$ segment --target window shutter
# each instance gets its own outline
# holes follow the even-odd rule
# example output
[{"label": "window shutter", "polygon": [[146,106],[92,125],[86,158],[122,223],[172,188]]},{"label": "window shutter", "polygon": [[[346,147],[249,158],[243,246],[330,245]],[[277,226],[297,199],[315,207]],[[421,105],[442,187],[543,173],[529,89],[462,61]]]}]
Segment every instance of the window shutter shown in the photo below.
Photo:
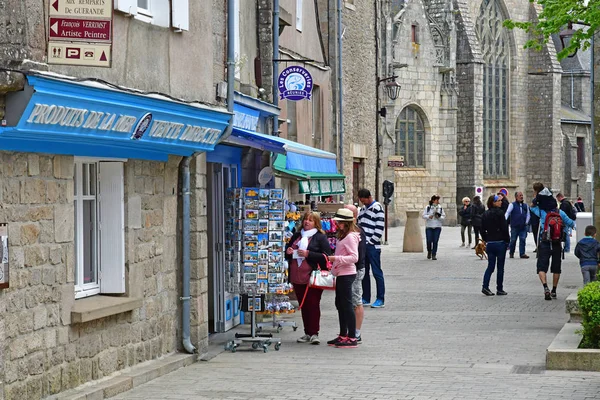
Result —
[{"label": "window shutter", "polygon": [[172,25],[176,30],[189,31],[189,0],[172,0]]},{"label": "window shutter", "polygon": [[133,15],[137,15],[137,0],[114,0],[114,8],[127,14]]},{"label": "window shutter", "polygon": [[100,287],[101,293],[125,293],[125,254],[124,231],[124,189],[123,162],[99,162],[99,194],[100,248]]}]

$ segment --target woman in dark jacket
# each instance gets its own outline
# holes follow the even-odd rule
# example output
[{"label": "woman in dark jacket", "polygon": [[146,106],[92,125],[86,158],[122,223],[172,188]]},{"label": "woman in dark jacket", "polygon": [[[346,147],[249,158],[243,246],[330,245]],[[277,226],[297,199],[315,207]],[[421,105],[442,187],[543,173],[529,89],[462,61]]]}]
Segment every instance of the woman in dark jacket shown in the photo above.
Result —
[{"label": "woman in dark jacket", "polygon": [[470,208],[471,216],[471,224],[473,227],[475,236],[475,240],[473,250],[479,241],[480,233],[481,231],[482,219],[485,209],[484,205],[482,204],[480,196],[475,196],[472,203]]},{"label": "woman in dark jacket", "polygon": [[497,195],[493,195],[488,198],[487,204],[489,209],[483,214],[481,232],[483,240],[486,242],[486,250],[488,257],[488,266],[484,274],[482,292],[487,296],[493,296],[494,294],[489,288],[491,276],[497,265],[497,295],[504,295],[508,294],[503,290],[504,267],[506,254],[510,240],[508,224],[505,218],[504,211],[502,211],[502,199]]},{"label": "woman in dark jacket", "polygon": [[461,218],[461,235],[462,243],[460,247],[465,247],[465,230],[468,230],[468,243],[466,246],[467,248],[471,247],[472,241],[472,235],[471,206],[469,197],[464,197],[462,200],[462,206],[458,208],[458,214]]},{"label": "woman in dark jacket", "polygon": [[319,267],[327,270],[327,265],[325,255],[331,255],[331,248],[326,235],[322,229],[319,213],[309,211],[304,215],[301,230],[295,233],[285,247],[285,256],[289,264],[289,278],[293,286],[299,302],[304,300],[301,311],[305,334],[296,341],[302,343],[321,344],[318,335],[320,328],[320,302],[323,291],[322,289],[309,288],[308,284],[311,273]]}]

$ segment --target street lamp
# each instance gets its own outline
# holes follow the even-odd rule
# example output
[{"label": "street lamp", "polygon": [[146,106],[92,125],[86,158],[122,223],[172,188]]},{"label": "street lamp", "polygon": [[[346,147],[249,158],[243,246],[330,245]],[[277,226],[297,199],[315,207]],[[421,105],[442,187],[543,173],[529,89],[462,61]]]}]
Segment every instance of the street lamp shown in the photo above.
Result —
[{"label": "street lamp", "polygon": [[[567,27],[567,29],[561,31],[559,34],[560,39],[561,43],[563,49],[567,47],[569,44],[571,39],[575,32],[573,28],[573,23],[569,20]],[[570,58],[574,57],[577,53],[577,48],[574,53],[567,56]]]}]

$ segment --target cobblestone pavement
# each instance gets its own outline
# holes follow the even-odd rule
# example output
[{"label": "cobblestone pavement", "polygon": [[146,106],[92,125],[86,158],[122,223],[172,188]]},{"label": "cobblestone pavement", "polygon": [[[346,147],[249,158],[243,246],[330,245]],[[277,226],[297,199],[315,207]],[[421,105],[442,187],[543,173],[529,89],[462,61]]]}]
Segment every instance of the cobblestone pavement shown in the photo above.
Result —
[{"label": "cobblestone pavement", "polygon": [[[600,399],[600,373],[545,370],[545,350],[567,320],[565,298],[583,285],[577,259],[571,254],[566,254],[557,300],[545,301],[536,272],[531,234],[528,245],[529,259],[507,259],[504,287],[509,296],[484,297],[480,291],[486,261],[479,260],[470,249],[460,248],[460,228],[443,228],[437,261],[425,260],[425,254],[402,253],[403,227],[390,229],[388,246],[383,249],[383,266],[386,279],[386,308],[367,310],[362,332],[364,343],[355,350],[295,343],[295,339],[303,333],[286,328],[279,334],[283,343],[280,351],[261,352],[242,346],[237,353],[224,352],[207,362],[201,362],[154,380],[115,398],[132,400],[245,399],[370,399]],[[329,340],[337,335],[337,314],[333,304],[333,293],[323,296],[321,340]],[[302,324],[298,314],[295,319]]]}]

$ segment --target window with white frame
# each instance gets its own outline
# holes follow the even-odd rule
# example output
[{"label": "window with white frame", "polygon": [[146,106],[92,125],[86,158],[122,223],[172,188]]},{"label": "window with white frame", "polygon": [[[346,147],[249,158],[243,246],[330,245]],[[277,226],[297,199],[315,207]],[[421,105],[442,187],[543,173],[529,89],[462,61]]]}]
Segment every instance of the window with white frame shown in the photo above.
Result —
[{"label": "window with white frame", "polygon": [[151,16],[151,0],[137,0],[138,13]]},{"label": "window with white frame", "polygon": [[74,271],[75,297],[80,298],[102,293],[125,293],[124,238],[124,193],[123,162],[103,161],[91,159],[76,159],[74,165],[74,222],[75,266]]},{"label": "window with white frame", "polygon": [[301,32],[303,28],[303,0],[296,0],[296,29]]}]

